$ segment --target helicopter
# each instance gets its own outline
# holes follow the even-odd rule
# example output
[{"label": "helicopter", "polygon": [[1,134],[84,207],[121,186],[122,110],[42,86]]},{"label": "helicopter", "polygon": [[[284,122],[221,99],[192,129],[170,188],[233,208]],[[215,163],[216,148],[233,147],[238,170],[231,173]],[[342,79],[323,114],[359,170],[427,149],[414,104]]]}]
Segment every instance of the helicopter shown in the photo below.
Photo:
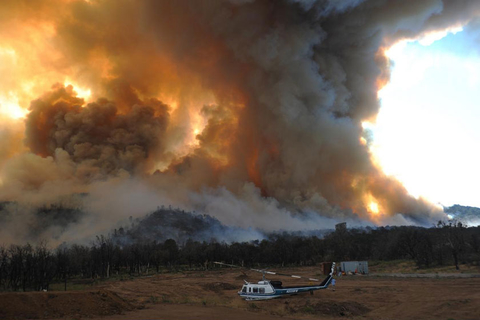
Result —
[{"label": "helicopter", "polygon": [[[313,293],[314,291],[328,288],[333,278],[333,273],[335,269],[335,262],[333,262],[331,270],[329,274],[321,283],[320,279],[300,277],[302,276],[284,274],[266,270],[267,269],[249,269],[263,274],[262,280],[257,283],[251,283],[244,280],[245,283],[240,291],[238,291],[238,295],[247,301],[256,300],[267,300],[290,295],[295,295],[300,293],[309,292]],[[311,281],[320,282],[318,285],[300,286],[293,286],[283,287],[281,281],[274,281],[266,280],[265,276],[266,274],[273,275],[285,276],[300,279],[302,278]],[[239,266],[220,262],[214,262],[215,264],[238,268],[244,268]]]}]

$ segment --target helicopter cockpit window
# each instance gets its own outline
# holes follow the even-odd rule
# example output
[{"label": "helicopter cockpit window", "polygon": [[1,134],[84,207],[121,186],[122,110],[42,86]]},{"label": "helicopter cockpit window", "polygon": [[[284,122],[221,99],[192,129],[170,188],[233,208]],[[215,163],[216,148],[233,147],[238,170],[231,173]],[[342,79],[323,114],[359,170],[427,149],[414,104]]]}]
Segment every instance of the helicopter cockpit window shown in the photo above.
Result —
[{"label": "helicopter cockpit window", "polygon": [[258,287],[253,287],[253,293],[258,293]]},{"label": "helicopter cockpit window", "polygon": [[249,294],[250,293],[252,292],[252,288],[250,286],[248,289]]},{"label": "helicopter cockpit window", "polygon": [[242,291],[244,293],[246,293],[247,289],[246,286],[243,286]]},{"label": "helicopter cockpit window", "polygon": [[265,288],[261,287],[259,289],[259,293],[264,294],[265,292]]}]

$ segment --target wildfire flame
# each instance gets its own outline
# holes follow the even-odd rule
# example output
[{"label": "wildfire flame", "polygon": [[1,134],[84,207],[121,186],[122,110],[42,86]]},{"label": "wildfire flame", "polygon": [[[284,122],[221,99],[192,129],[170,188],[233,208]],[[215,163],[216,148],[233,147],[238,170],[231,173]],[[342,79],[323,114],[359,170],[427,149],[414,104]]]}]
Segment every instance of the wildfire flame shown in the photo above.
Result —
[{"label": "wildfire flame", "polygon": [[[366,140],[362,135],[362,121],[373,121],[378,111],[377,95],[389,80],[388,48],[378,48],[379,40],[370,41],[371,34],[382,34],[369,30],[362,41],[345,33],[358,31],[337,27],[334,22],[324,24],[300,12],[309,6],[294,7],[287,2],[254,1],[248,5],[217,1],[206,7],[203,2],[139,1],[109,1],[52,0],[32,2],[30,8],[12,3],[0,24],[0,120],[12,124],[0,148],[0,182],[14,187],[0,189],[0,200],[10,200],[38,194],[89,192],[95,182],[137,177],[161,193],[173,186],[194,192],[224,189],[246,201],[268,202],[268,209],[291,208],[343,216],[354,213],[373,221],[402,210],[425,205],[411,200],[400,183],[384,175],[371,159]],[[247,188],[254,185],[262,201],[252,201],[257,194]],[[271,14],[273,5],[279,6],[278,14]],[[331,49],[328,44],[330,37],[335,40]],[[324,38],[318,31],[326,27]]]},{"label": "wildfire flame", "polygon": [[65,79],[64,86],[66,87],[71,86],[77,97],[84,99],[85,101],[89,101],[89,100],[91,97],[92,93],[91,89],[85,88],[83,88],[76,84],[72,81],[68,79],[66,81]]},{"label": "wildfire flame", "polygon": [[28,112],[24,108],[20,107],[19,103],[19,99],[13,94],[10,94],[8,97],[0,96],[0,113],[4,115],[13,119],[16,119],[25,118]]},{"label": "wildfire flame", "polygon": [[379,207],[377,202],[372,201],[368,206],[370,210],[370,212],[376,215],[380,213]]},{"label": "wildfire flame", "polygon": [[371,220],[378,223],[381,222],[384,217],[384,212],[382,212],[382,209],[378,201],[372,194],[369,193],[364,196],[364,200],[365,206],[367,209],[368,214]]}]

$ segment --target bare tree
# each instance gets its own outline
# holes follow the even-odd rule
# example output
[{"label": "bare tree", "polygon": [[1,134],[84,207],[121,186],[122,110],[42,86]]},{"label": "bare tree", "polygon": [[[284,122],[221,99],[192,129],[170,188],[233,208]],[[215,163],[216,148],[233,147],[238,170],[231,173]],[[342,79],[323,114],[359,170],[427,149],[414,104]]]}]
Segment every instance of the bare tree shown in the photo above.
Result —
[{"label": "bare tree", "polygon": [[445,245],[450,249],[455,267],[459,271],[459,259],[461,255],[465,249],[466,245],[465,236],[465,227],[460,221],[452,220],[447,222],[443,221],[438,221],[437,227],[441,229],[444,242]]}]

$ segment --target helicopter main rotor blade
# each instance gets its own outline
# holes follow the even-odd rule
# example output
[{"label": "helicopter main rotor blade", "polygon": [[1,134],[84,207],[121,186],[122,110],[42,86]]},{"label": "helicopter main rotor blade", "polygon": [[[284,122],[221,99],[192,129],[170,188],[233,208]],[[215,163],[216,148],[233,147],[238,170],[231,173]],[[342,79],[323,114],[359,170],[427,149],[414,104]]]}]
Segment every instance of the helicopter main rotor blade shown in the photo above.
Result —
[{"label": "helicopter main rotor blade", "polygon": [[277,273],[273,272],[263,269],[250,269],[250,270],[262,273],[269,274],[275,274]]},{"label": "helicopter main rotor blade", "polygon": [[319,279],[313,278],[304,277],[296,275],[292,275],[280,273],[272,273],[274,274],[282,276],[290,277],[300,279],[307,279],[311,281],[320,281]]},{"label": "helicopter main rotor blade", "polygon": [[249,269],[251,270],[267,274],[277,275],[282,276],[290,277],[300,279],[307,279],[311,281],[320,281],[319,279],[313,278],[309,278],[296,275],[292,275],[275,272],[259,269]]},{"label": "helicopter main rotor blade", "polygon": [[[307,279],[310,281],[320,281],[319,279],[313,278],[302,277],[297,275],[292,275],[274,272],[263,269],[254,269],[252,268],[248,270],[250,270],[265,274],[277,275],[282,276],[290,277],[300,279]],[[247,268],[236,265],[228,264],[220,262],[214,262],[215,264],[227,266],[231,267],[249,269]]]},{"label": "helicopter main rotor blade", "polygon": [[214,262],[214,264],[222,265],[227,266],[238,268],[244,268],[244,267],[236,265],[228,264],[220,262]]}]

